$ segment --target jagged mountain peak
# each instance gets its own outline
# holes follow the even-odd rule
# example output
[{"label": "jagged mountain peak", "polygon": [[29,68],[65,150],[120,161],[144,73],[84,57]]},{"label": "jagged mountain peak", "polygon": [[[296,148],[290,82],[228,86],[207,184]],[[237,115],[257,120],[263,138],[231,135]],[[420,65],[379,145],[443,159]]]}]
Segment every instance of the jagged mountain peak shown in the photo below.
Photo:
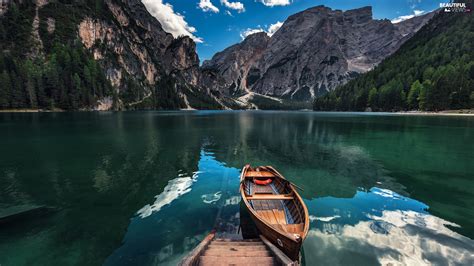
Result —
[{"label": "jagged mountain peak", "polygon": [[248,35],[242,42],[243,43],[251,44],[257,42],[264,41],[270,38],[267,33],[262,31],[263,32],[259,32]]},{"label": "jagged mountain peak", "polygon": [[[248,37],[240,43],[232,46],[216,54],[212,59],[205,62],[204,66],[221,74],[226,81],[221,90],[232,93],[237,86],[238,91],[249,91],[276,97],[307,101],[320,94],[325,93],[346,82],[360,73],[366,72],[382,61],[386,57],[396,51],[401,44],[409,38],[432,17],[431,13],[396,24],[392,24],[389,20],[379,20],[373,19],[372,6],[367,6],[346,11],[336,10],[320,5],[305,10],[290,16],[276,33],[265,41],[259,41],[262,45],[257,48],[248,50],[245,44],[249,42]],[[252,60],[242,60],[248,58]]]}]

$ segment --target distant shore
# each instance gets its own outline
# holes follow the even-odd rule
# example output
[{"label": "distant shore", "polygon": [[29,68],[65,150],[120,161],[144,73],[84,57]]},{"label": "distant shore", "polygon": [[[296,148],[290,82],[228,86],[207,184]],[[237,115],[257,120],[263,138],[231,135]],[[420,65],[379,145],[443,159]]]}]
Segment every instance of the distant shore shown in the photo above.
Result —
[{"label": "distant shore", "polygon": [[0,113],[31,113],[48,112],[64,112],[64,110],[60,109],[46,110],[48,109],[7,109],[3,110],[0,110]]},{"label": "distant shore", "polygon": [[460,109],[458,110],[446,110],[437,112],[419,111],[405,111],[393,112],[397,114],[408,115],[427,115],[440,116],[438,115],[445,116],[474,116],[474,109]]},{"label": "distant shore", "polygon": [[[474,116],[474,109],[461,109],[457,110],[447,110],[435,112],[425,111],[408,111],[386,112],[379,112],[382,113],[402,115],[415,115],[438,116]],[[45,112],[49,113],[54,112],[66,112],[65,110],[59,109],[50,110],[44,109],[8,109],[4,110],[0,110],[0,113],[40,113]],[[106,110],[77,110],[76,112],[109,112]],[[358,112],[361,113],[368,113],[366,114],[375,113],[379,113],[377,112]],[[300,111],[312,112],[312,110],[305,109]],[[189,109],[175,110],[178,111],[189,111]],[[326,111],[329,112],[339,112],[337,111]],[[287,110],[289,112],[296,110]],[[160,111],[158,110],[149,110],[152,111]],[[284,110],[277,110],[280,111],[286,111]]]}]

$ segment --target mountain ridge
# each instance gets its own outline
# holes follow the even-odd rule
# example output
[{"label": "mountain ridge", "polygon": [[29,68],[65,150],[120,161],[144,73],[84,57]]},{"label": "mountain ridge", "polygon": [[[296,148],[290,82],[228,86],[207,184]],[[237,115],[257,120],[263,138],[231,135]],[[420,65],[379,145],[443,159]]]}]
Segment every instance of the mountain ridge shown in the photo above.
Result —
[{"label": "mountain ridge", "polygon": [[[2,2],[0,15],[2,36],[0,67],[0,81],[7,89],[0,90],[0,109],[28,108],[76,110],[174,109],[233,109],[272,108],[272,102],[283,104],[278,108],[305,108],[309,100],[330,90],[371,68],[392,52],[416,30],[429,20],[431,13],[394,26],[389,20],[372,20],[372,8],[368,6],[346,11],[336,10],[323,6],[316,6],[290,16],[276,33],[271,37],[264,33],[256,33],[216,54],[200,66],[195,42],[188,36],[175,38],[164,30],[159,21],[151,15],[140,0],[86,0],[72,4],[61,1],[38,0],[34,1],[8,0]],[[375,33],[372,39],[366,37],[371,35],[364,32]],[[298,100],[305,104],[292,104]],[[23,13],[18,13],[18,7],[22,8]],[[16,38],[4,37],[17,34]]]},{"label": "mountain ridge", "polygon": [[[240,51],[233,50],[229,60],[223,60],[227,49],[218,53],[212,58],[203,63],[203,67],[215,70],[224,76],[226,83],[221,90],[229,92],[229,88],[237,87],[242,92],[251,91],[256,93],[288,99],[308,101],[318,95],[323,94],[348,81],[358,74],[369,70],[394,51],[416,31],[432,18],[433,13],[429,13],[393,25],[389,20],[372,20],[372,8],[368,6],[346,11],[336,10],[323,6],[316,6],[292,15],[285,21],[279,30],[270,37],[264,51],[259,54],[261,58],[254,58],[252,63],[242,66],[249,71],[234,70],[234,73],[223,73],[229,70],[232,59]],[[245,58],[246,54],[239,57]]]}]

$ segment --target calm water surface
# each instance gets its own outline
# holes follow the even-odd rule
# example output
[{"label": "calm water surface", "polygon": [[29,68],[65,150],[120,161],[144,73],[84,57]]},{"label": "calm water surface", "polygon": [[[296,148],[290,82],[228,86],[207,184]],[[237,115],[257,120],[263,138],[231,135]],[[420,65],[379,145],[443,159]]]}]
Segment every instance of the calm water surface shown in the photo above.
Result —
[{"label": "calm water surface", "polygon": [[47,205],[57,211],[26,218],[13,224],[0,225],[0,265],[174,265],[214,227],[218,215],[230,226],[239,220],[238,178],[240,169],[244,164],[273,165],[289,179],[305,189],[301,193],[309,209],[311,222],[310,232],[304,244],[303,257],[306,265],[375,265],[401,262],[409,265],[438,264],[474,265],[474,117],[405,116],[378,114],[292,112],[244,112],[155,112],[97,113],[0,114],[0,213],[14,206]]}]

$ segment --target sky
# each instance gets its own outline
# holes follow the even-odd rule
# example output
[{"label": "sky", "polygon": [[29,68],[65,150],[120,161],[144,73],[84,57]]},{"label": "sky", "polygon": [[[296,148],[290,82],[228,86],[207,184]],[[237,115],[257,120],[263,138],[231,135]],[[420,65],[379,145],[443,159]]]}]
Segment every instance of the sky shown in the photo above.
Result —
[{"label": "sky", "polygon": [[212,58],[215,53],[241,41],[246,35],[259,31],[264,31],[271,35],[278,29],[288,16],[317,5],[324,5],[334,9],[347,10],[367,6],[373,6],[373,18],[378,19],[388,19],[395,23],[408,18],[428,12],[438,8],[440,3],[446,1],[432,0],[142,0],[149,12],[160,21],[164,29],[177,37],[181,35],[187,35],[194,39],[197,44],[197,51],[201,61]]}]

